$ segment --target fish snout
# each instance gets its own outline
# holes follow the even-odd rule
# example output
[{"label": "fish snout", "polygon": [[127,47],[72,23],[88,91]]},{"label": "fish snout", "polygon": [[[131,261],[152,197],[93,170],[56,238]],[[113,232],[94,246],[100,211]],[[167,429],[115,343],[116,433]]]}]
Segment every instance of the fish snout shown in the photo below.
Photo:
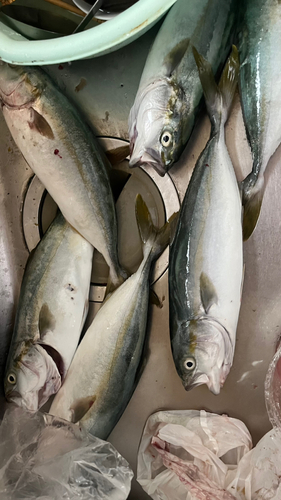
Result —
[{"label": "fish snout", "polygon": [[155,170],[161,177],[165,177],[166,171],[164,167],[160,162],[153,158],[150,154],[145,151],[141,151],[141,152],[137,154],[134,150],[129,161],[129,166],[130,168],[139,167],[143,165],[148,165],[155,169]]}]

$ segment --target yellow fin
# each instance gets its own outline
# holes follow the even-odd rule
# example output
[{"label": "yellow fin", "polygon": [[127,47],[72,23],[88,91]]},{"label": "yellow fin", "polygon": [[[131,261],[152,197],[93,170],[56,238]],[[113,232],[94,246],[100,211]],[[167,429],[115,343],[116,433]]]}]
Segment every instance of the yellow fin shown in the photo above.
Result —
[{"label": "yellow fin", "polygon": [[243,221],[243,240],[245,241],[249,239],[254,230],[260,215],[261,208],[263,197],[263,190],[256,193],[247,200],[244,206]]},{"label": "yellow fin", "polygon": [[140,194],[138,194],[136,198],[136,205],[135,207],[138,226],[141,239],[144,244],[148,241],[149,238],[152,234],[157,232],[157,230],[154,226],[147,206]]},{"label": "yellow fin", "polygon": [[72,416],[72,422],[75,423],[79,422],[85,415],[90,409],[93,405],[96,399],[96,398],[95,394],[94,396],[90,396],[76,400],[70,408],[70,409]]},{"label": "yellow fin", "polygon": [[186,52],[190,42],[191,41],[187,38],[186,38],[182,40],[169,52],[165,58],[164,63],[167,69],[167,75],[170,76],[175,70],[179,65]]},{"label": "yellow fin", "polygon": [[218,303],[218,299],[216,291],[214,286],[212,282],[206,273],[202,272],[200,276],[200,291],[201,301],[204,308],[206,314],[209,314],[208,313],[210,309],[213,304]]},{"label": "yellow fin", "polygon": [[35,110],[32,108],[30,108],[30,119],[28,122],[30,129],[35,130],[43,136],[44,136],[52,140],[54,139],[54,135],[51,127],[45,118]]},{"label": "yellow fin", "polygon": [[44,335],[47,331],[53,331],[55,328],[56,324],[56,320],[55,316],[51,312],[47,303],[44,303],[41,308],[39,313],[38,326],[41,340],[43,339]]}]

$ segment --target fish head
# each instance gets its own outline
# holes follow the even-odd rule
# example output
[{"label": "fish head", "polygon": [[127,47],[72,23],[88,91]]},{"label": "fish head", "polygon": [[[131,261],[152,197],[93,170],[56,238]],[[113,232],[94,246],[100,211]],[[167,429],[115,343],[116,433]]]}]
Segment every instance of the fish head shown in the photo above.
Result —
[{"label": "fish head", "polygon": [[176,85],[172,85],[169,80],[163,80],[149,85],[146,89],[137,96],[134,104],[131,110],[129,120],[129,129],[131,157],[129,164],[131,168],[145,164],[151,165],[157,172],[160,176],[164,176],[171,167],[179,158],[184,146],[184,128],[187,112],[187,105],[184,93],[182,89]]},{"label": "fish head", "polygon": [[28,342],[23,342],[16,348],[16,354],[10,362],[7,367],[4,383],[4,387],[6,399],[29,411],[36,411],[46,403],[50,396],[58,391],[61,385],[61,376],[55,363],[51,357],[42,346]]},{"label": "fish head", "polygon": [[0,103],[12,107],[20,108],[26,106],[27,104],[36,100],[43,90],[42,86],[42,82],[38,77],[37,71],[32,72],[22,66],[13,65],[0,61]]},{"label": "fish head", "polygon": [[186,339],[181,344],[173,345],[173,353],[177,370],[180,377],[186,390],[189,390],[205,383],[213,394],[219,394],[220,390],[223,385],[231,367],[234,351],[229,335],[225,328],[216,321],[205,318],[201,319],[188,321],[181,324],[181,339]]}]

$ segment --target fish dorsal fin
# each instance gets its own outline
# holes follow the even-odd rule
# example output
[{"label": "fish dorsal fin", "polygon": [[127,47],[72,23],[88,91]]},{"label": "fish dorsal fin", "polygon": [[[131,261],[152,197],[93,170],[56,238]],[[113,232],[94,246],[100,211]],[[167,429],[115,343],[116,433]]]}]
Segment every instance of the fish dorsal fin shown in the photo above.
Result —
[{"label": "fish dorsal fin", "polygon": [[51,312],[47,304],[45,303],[44,303],[41,308],[39,314],[38,324],[39,332],[41,340],[42,340],[44,336],[48,331],[52,331],[55,329],[56,321],[55,317],[54,316]]},{"label": "fish dorsal fin", "polygon": [[43,136],[48,138],[49,139],[53,140],[54,138],[53,130],[47,121],[42,115],[32,108],[30,108],[30,119],[28,122],[30,129],[35,130]]},{"label": "fish dorsal fin", "polygon": [[162,253],[168,244],[170,240],[170,230],[173,225],[178,217],[178,213],[174,213],[164,225],[159,229],[155,227],[153,223],[148,209],[145,203],[140,194],[138,194],[136,200],[136,217],[139,231],[143,246],[144,253],[146,248],[150,250],[151,254],[152,260]]},{"label": "fish dorsal fin", "polygon": [[167,72],[167,76],[171,76],[172,74],[179,65],[186,52],[189,45],[190,39],[186,38],[182,40],[169,52],[165,58],[164,63],[166,67]]},{"label": "fish dorsal fin", "polygon": [[209,311],[212,305],[218,303],[218,299],[216,291],[214,286],[210,279],[206,273],[202,272],[200,276],[200,291],[201,301],[206,314],[208,314]]},{"label": "fish dorsal fin", "polygon": [[145,245],[153,233],[157,231],[154,226],[151,217],[149,210],[141,195],[137,195],[135,209],[136,213],[136,217],[140,235],[142,242]]},{"label": "fish dorsal fin", "polygon": [[96,395],[91,395],[93,396],[88,396],[77,400],[73,403],[70,409],[71,413],[71,417],[72,423],[76,423],[80,421],[87,413],[93,405],[96,399]]}]

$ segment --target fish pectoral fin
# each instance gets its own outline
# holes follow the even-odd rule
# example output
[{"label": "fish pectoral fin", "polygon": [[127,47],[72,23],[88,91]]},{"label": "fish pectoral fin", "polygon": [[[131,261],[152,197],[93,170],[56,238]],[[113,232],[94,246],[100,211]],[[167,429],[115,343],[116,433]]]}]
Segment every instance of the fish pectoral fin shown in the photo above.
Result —
[{"label": "fish pectoral fin", "polygon": [[149,299],[150,303],[156,305],[159,309],[163,308],[163,303],[159,298],[155,291],[152,289],[150,289],[150,294]]},{"label": "fish pectoral fin", "polygon": [[245,241],[249,239],[254,230],[260,215],[261,208],[263,197],[264,189],[258,191],[253,195],[248,198],[244,205],[243,220],[243,240]]},{"label": "fish pectoral fin", "polygon": [[186,52],[190,42],[189,38],[186,38],[181,41],[169,52],[165,58],[164,63],[166,67],[167,71],[167,76],[171,76],[172,74],[179,65]]},{"label": "fish pectoral fin", "polygon": [[53,140],[54,138],[53,130],[47,121],[42,115],[32,108],[30,108],[30,119],[28,122],[30,129],[35,130],[43,136]]},{"label": "fish pectoral fin", "polygon": [[202,272],[200,276],[200,290],[201,302],[207,315],[212,305],[218,303],[218,299],[216,291],[214,286],[210,279],[207,275],[206,273]]},{"label": "fish pectoral fin", "polygon": [[44,303],[41,308],[39,314],[38,324],[39,332],[41,340],[43,339],[46,332],[49,331],[53,331],[55,328],[56,324],[56,320],[54,316],[50,310],[48,304]]},{"label": "fish pectoral fin", "polygon": [[72,417],[72,422],[75,423],[79,422],[86,414],[90,409],[93,405],[96,399],[95,395],[91,396],[87,396],[87,397],[76,400],[70,408],[71,413]]},{"label": "fish pectoral fin", "polygon": [[106,151],[106,155],[112,166],[117,165],[117,164],[122,162],[123,161],[129,156],[130,152],[130,145],[128,144],[117,148]]}]

